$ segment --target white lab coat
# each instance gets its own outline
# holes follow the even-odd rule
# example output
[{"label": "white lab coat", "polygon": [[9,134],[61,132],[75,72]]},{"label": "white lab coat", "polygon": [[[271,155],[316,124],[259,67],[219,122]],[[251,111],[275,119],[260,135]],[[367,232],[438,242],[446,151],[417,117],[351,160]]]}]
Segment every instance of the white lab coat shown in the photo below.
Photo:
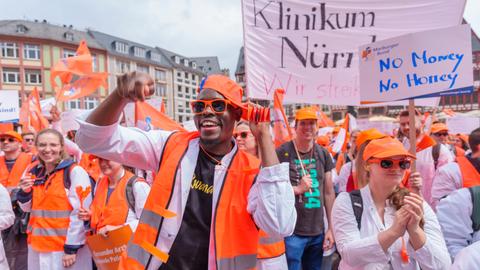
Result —
[{"label": "white lab coat", "polygon": [[407,246],[407,251],[410,257],[410,262],[406,264],[402,262],[400,254],[401,248],[401,238],[397,239],[389,248],[385,254],[378,240],[378,234],[392,226],[394,219],[395,209],[387,203],[385,210],[384,218],[385,224],[383,224],[378,214],[370,193],[369,184],[360,190],[363,201],[363,211],[360,232],[358,229],[349,194],[344,192],[339,195],[334,203],[332,216],[333,220],[333,229],[337,248],[342,257],[339,267],[339,269],[392,269],[391,266],[395,269],[430,269],[434,270],[443,269],[449,269],[451,262],[438,222],[432,209],[425,203],[423,204],[425,225],[424,229],[426,236],[426,242],[423,247],[415,251],[409,243],[408,231],[404,236]]},{"label": "white lab coat", "polygon": [[445,198],[440,200],[437,206],[437,216],[440,223],[447,246],[450,254],[452,258],[455,258],[458,253],[467,246],[480,240],[480,231],[473,232],[471,216],[473,209],[471,194],[468,188],[463,188],[453,192]]},{"label": "white lab coat", "polygon": [[[165,144],[171,132],[156,130],[146,132],[137,128],[127,128],[115,124],[107,126],[97,126],[78,120],[80,127],[76,135],[76,142],[83,151],[133,167],[146,170],[157,171]],[[263,230],[272,237],[283,237],[293,234],[296,218],[296,213],[294,205],[295,198],[288,174],[288,162],[269,167],[261,168],[256,180],[250,190],[248,197],[248,206],[246,210],[251,214],[257,226]],[[180,163],[177,173],[182,181],[175,181],[168,210],[178,213],[174,218],[165,219],[158,235],[157,248],[164,251],[169,251],[179,230],[191,185],[191,181],[197,161],[199,150],[199,138],[189,141],[188,148]],[[230,153],[226,154],[221,161],[222,165],[216,165],[214,179],[213,206],[215,206],[221,192],[220,188],[225,177],[226,170],[238,148],[236,142],[232,140],[234,146]],[[209,265],[215,265],[215,253],[213,235],[211,232],[210,239]],[[157,269],[162,263],[153,256],[148,269]],[[211,209],[213,217],[215,209]]]},{"label": "white lab coat", "polygon": [[[91,185],[89,177],[85,170],[79,166],[75,166],[71,171],[70,177],[71,183],[70,189],[66,190],[68,198],[73,210],[70,214],[70,221],[65,244],[70,245],[85,245],[77,251],[76,263],[68,268],[64,268],[62,264],[63,251],[45,253],[33,250],[29,244],[28,257],[28,266],[29,270],[43,270],[47,269],[52,270],[78,270],[91,269],[91,255],[86,244],[86,233],[83,221],[78,218],[78,213],[80,206],[80,200],[75,190],[77,186],[81,186],[85,188]],[[30,212],[31,208],[31,201],[19,204],[23,211]],[[84,201],[83,207],[87,209],[89,208],[92,200],[91,194],[90,193]]]},{"label": "white lab coat", "polygon": [[[15,216],[12,207],[10,196],[6,188],[0,183],[0,231],[4,230],[8,228],[14,224]],[[8,270],[9,268],[7,260],[4,249],[3,242],[2,238],[0,233],[0,269]]]},{"label": "white lab coat", "polygon": [[458,253],[452,266],[451,270],[469,270],[478,269],[480,266],[480,242],[476,242],[467,247],[463,249]]},{"label": "white lab coat", "polygon": [[436,205],[437,206],[440,199],[463,187],[463,181],[461,171],[459,165],[455,162],[451,162],[442,167],[438,169],[436,173],[433,181],[432,192],[432,208],[436,209]]}]

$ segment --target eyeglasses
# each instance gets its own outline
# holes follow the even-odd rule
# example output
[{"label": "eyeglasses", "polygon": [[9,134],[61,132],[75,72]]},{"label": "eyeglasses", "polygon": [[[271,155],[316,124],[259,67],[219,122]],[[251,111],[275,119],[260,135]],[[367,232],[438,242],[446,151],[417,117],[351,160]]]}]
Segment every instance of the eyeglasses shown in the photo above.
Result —
[{"label": "eyeglasses", "polygon": [[228,103],[230,105],[230,101],[223,99],[214,99],[212,100],[192,100],[190,103],[194,114],[203,114],[206,109],[208,105],[216,114],[220,114],[226,111]]},{"label": "eyeglasses", "polygon": [[238,138],[239,135],[241,137],[239,138],[245,139],[247,138],[250,133],[250,132],[245,131],[243,132],[234,133],[234,138]]},{"label": "eyeglasses", "polygon": [[411,160],[407,159],[394,160],[390,159],[370,159],[369,162],[374,163],[378,163],[384,169],[388,169],[392,168],[394,164],[398,165],[401,169],[405,170],[410,168],[411,164]]},{"label": "eyeglasses", "polygon": [[434,133],[434,135],[439,137],[442,136],[448,136],[449,135],[448,132],[442,132],[438,133]]},{"label": "eyeglasses", "polygon": [[3,137],[5,138],[0,138],[0,142],[2,142],[2,143],[6,141],[10,142],[11,143],[17,141],[15,138],[7,138]]},{"label": "eyeglasses", "polygon": [[27,138],[29,139],[24,139],[24,141],[28,142],[32,142],[35,140],[33,139]]}]

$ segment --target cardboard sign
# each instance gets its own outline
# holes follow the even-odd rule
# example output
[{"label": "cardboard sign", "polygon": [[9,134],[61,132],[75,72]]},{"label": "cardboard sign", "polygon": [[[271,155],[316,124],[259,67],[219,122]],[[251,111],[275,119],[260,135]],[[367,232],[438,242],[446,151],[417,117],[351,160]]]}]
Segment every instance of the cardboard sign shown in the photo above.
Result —
[{"label": "cardboard sign", "polygon": [[445,95],[472,93],[473,89],[472,54],[471,43],[471,30],[469,24],[405,35],[361,46],[359,51],[361,55],[360,66],[360,88],[361,104],[368,104],[377,102],[394,101],[412,98],[422,98]]},{"label": "cardboard sign", "polygon": [[126,250],[127,244],[130,239],[132,232],[129,225],[127,225],[117,229],[109,232],[108,237],[103,237],[102,235],[98,235],[88,236],[86,241],[96,265],[99,270],[117,270],[121,258],[122,252]]},{"label": "cardboard sign", "polygon": [[300,103],[338,105],[360,105],[358,58],[358,46],[409,33],[454,26],[461,23],[466,0],[439,0],[435,1],[419,0],[398,1],[394,0],[360,0],[352,1],[336,0],[322,1],[300,0],[242,0],[244,35],[244,46],[246,77],[248,84],[248,96],[251,98],[272,100],[275,89],[279,88],[286,89],[284,103]]},{"label": "cardboard sign", "polygon": [[20,109],[19,108],[19,95],[18,91],[14,90],[1,90],[0,93],[0,122],[18,122]]}]

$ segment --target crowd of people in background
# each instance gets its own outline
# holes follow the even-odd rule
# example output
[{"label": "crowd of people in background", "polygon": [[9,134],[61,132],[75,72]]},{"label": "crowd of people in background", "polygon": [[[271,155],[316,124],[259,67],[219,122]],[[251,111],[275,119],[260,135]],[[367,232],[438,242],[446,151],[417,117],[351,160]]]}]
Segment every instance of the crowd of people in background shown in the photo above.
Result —
[{"label": "crowd of people in background", "polygon": [[[419,111],[415,112],[415,125],[411,125],[409,111],[398,114],[399,129],[388,134],[372,129],[348,131],[346,149],[336,152],[332,151],[338,130],[319,136],[319,115],[314,107],[305,107],[296,111],[292,128],[295,134],[293,139],[275,147],[271,132],[271,123],[246,116],[248,111],[261,106],[242,102],[243,89],[224,75],[212,75],[205,78],[198,90],[197,100],[190,102],[198,132],[145,130],[124,126],[119,123],[124,106],[129,102],[145,99],[153,93],[153,80],[146,74],[132,72],[119,77],[117,87],[95,110],[78,120],[79,131],[61,130],[59,110],[53,106],[51,127],[36,132],[7,130],[0,133],[0,227],[3,242],[0,246],[0,269],[96,269],[86,242],[86,236],[97,234],[108,237],[110,232],[127,225],[133,233],[118,269],[216,269],[220,270],[241,269],[305,270],[336,269],[477,269],[480,260],[480,127],[467,134],[452,134],[445,123],[435,122],[428,129]],[[415,156],[410,151],[409,129],[414,127],[417,139]]]}]

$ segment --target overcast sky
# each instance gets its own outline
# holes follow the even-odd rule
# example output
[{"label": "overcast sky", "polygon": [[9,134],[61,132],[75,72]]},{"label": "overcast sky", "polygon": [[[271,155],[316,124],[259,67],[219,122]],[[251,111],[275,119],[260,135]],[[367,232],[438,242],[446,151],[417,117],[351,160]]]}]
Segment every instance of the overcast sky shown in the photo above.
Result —
[{"label": "overcast sky", "polygon": [[[0,19],[18,19],[41,20],[45,19],[51,23],[71,25],[80,30],[90,28],[151,46],[158,46],[189,57],[200,56],[218,56],[222,67],[229,67],[232,77],[235,71],[239,50],[243,41],[242,27],[241,0],[19,0],[13,1],[3,1],[0,15]],[[472,24],[472,28],[480,35],[480,0],[467,0],[465,18]]]}]

